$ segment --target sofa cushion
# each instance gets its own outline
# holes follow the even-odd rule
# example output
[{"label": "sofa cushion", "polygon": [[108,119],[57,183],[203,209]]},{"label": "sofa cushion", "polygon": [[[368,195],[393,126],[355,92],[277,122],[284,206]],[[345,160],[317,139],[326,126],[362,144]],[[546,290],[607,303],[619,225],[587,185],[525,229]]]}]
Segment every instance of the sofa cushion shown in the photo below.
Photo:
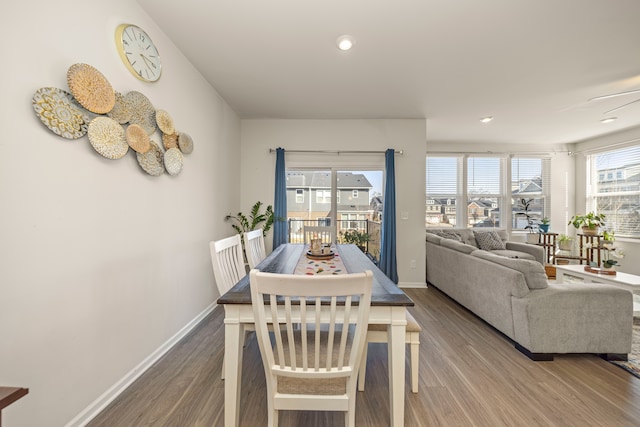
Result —
[{"label": "sofa cushion", "polygon": [[491,253],[505,257],[509,258],[513,258],[526,259],[536,261],[536,257],[531,254],[519,251],[506,249],[504,250],[492,250]]},{"label": "sofa cushion", "polygon": [[441,241],[443,238],[433,233],[429,232],[427,232],[426,235],[426,241],[431,243],[439,245]]},{"label": "sofa cushion", "polygon": [[433,233],[440,237],[457,241],[462,242],[462,238],[460,234],[450,231],[437,231]]},{"label": "sofa cushion", "polygon": [[479,248],[487,251],[496,250],[505,250],[506,248],[505,244],[496,231],[486,231],[480,232],[474,230],[474,235]]},{"label": "sofa cushion", "polygon": [[460,242],[450,239],[445,239],[443,238],[440,243],[441,246],[461,252],[467,254],[469,254],[475,251],[479,251],[477,247]]},{"label": "sofa cushion", "polygon": [[518,259],[508,258],[485,251],[479,250],[471,253],[471,255],[496,263],[523,273],[526,282],[529,289],[544,289],[548,287],[548,279],[544,267],[536,261],[525,259]]}]

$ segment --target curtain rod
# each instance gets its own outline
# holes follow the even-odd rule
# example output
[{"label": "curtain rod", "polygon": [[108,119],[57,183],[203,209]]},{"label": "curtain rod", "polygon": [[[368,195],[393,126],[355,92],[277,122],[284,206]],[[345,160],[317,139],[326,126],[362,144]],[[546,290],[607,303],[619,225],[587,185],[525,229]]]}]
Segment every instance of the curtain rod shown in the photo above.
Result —
[{"label": "curtain rod", "polygon": [[[285,153],[302,153],[319,154],[317,153],[332,154],[385,154],[387,151],[379,151],[371,150],[373,151],[361,150],[300,150],[286,150],[285,148]],[[403,155],[403,150],[395,150],[395,154],[399,155]],[[268,152],[272,153],[276,152],[276,149],[270,148]]]}]

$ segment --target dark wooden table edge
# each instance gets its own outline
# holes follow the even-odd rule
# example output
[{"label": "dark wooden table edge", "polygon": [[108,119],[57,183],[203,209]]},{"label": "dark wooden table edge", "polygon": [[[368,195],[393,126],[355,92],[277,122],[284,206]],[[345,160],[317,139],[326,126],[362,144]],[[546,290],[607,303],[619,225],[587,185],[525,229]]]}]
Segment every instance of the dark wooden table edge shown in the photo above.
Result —
[{"label": "dark wooden table edge", "polygon": [[[388,292],[385,296],[385,300],[378,300],[372,299],[371,306],[402,306],[409,307],[415,305],[414,301],[394,283],[374,264],[366,257],[366,256],[362,258],[363,267],[372,271],[375,279]],[[287,270],[293,273],[296,264],[304,249],[304,245],[282,245],[274,250],[266,259],[256,266],[257,270],[271,272],[276,271],[272,261],[279,256],[281,252],[288,251],[292,256],[288,259]],[[249,283],[249,275],[247,275],[217,300],[217,304],[221,305],[232,304],[250,304],[250,296],[247,290]],[[354,245],[338,245],[337,249],[340,255],[354,250],[361,251]],[[350,266],[343,255],[343,261],[348,271]]]}]

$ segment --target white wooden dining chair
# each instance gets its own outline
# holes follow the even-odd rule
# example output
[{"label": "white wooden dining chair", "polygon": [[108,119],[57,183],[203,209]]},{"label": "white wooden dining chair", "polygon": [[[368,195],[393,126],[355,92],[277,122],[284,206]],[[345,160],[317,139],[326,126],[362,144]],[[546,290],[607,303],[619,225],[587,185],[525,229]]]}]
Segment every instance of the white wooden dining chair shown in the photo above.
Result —
[{"label": "white wooden dining chair", "polygon": [[[410,347],[410,365],[411,387],[413,393],[418,393],[419,369],[419,347],[420,343],[419,336],[421,330],[420,326],[413,316],[406,310],[406,316],[407,322],[405,340]],[[358,391],[364,391],[366,372],[368,345],[370,343],[388,343],[388,338],[387,325],[377,324],[369,324],[367,334],[367,343],[363,351],[363,360],[360,366],[358,385]]]},{"label": "white wooden dining chair", "polygon": [[[220,295],[224,294],[228,291],[239,281],[246,276],[246,271],[242,251],[242,245],[240,235],[236,235],[216,241],[210,241],[210,248],[211,258],[215,281]],[[254,330],[254,324],[242,324],[245,338],[246,334]],[[224,379],[224,358],[223,360],[221,378]]]},{"label": "white wooden dining chair", "polygon": [[304,243],[309,244],[311,239],[317,238],[321,239],[323,244],[330,244],[334,243],[335,230],[334,227],[328,226],[304,226],[303,233],[304,239]]},{"label": "white wooden dining chair", "polygon": [[262,228],[251,231],[244,232],[244,246],[247,259],[250,269],[252,269],[263,260],[266,258],[266,252],[263,232]]},{"label": "white wooden dining chair", "polygon": [[[325,276],[312,276],[266,273],[253,269],[250,273],[250,284],[257,337],[266,375],[268,410],[268,427],[278,426],[278,414],[280,410],[345,411],[345,426],[355,426],[355,403],[358,371],[365,343],[371,298],[372,272]],[[280,327],[267,328],[269,323]]]}]

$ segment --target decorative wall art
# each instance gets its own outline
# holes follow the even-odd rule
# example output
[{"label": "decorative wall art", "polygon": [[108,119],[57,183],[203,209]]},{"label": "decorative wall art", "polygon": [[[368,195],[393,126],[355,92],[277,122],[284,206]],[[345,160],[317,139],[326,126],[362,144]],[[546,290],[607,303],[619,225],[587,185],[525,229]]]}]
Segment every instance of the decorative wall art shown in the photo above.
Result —
[{"label": "decorative wall art", "polygon": [[43,124],[56,134],[68,139],[77,139],[82,137],[87,133],[89,117],[75,100],[70,93],[63,90],[51,87],[44,87],[36,91],[33,98],[33,106],[37,116],[39,117]]},{"label": "decorative wall art", "polygon": [[[95,68],[87,64],[78,63],[71,66],[67,73],[67,81],[70,92],[52,87],[44,87],[37,90],[32,97],[33,108],[38,118],[50,131],[66,139],[75,140],[87,135],[91,146],[101,155],[109,159],[122,159],[132,149],[142,170],[152,176],[160,176],[166,172],[173,176],[180,174],[183,168],[184,160],[183,154],[190,154],[193,150],[193,141],[187,133],[176,131],[173,119],[167,111],[155,108],[149,99],[142,93],[135,91],[128,92],[126,95],[114,90],[104,75]],[[160,130],[163,149],[149,137]]]}]

